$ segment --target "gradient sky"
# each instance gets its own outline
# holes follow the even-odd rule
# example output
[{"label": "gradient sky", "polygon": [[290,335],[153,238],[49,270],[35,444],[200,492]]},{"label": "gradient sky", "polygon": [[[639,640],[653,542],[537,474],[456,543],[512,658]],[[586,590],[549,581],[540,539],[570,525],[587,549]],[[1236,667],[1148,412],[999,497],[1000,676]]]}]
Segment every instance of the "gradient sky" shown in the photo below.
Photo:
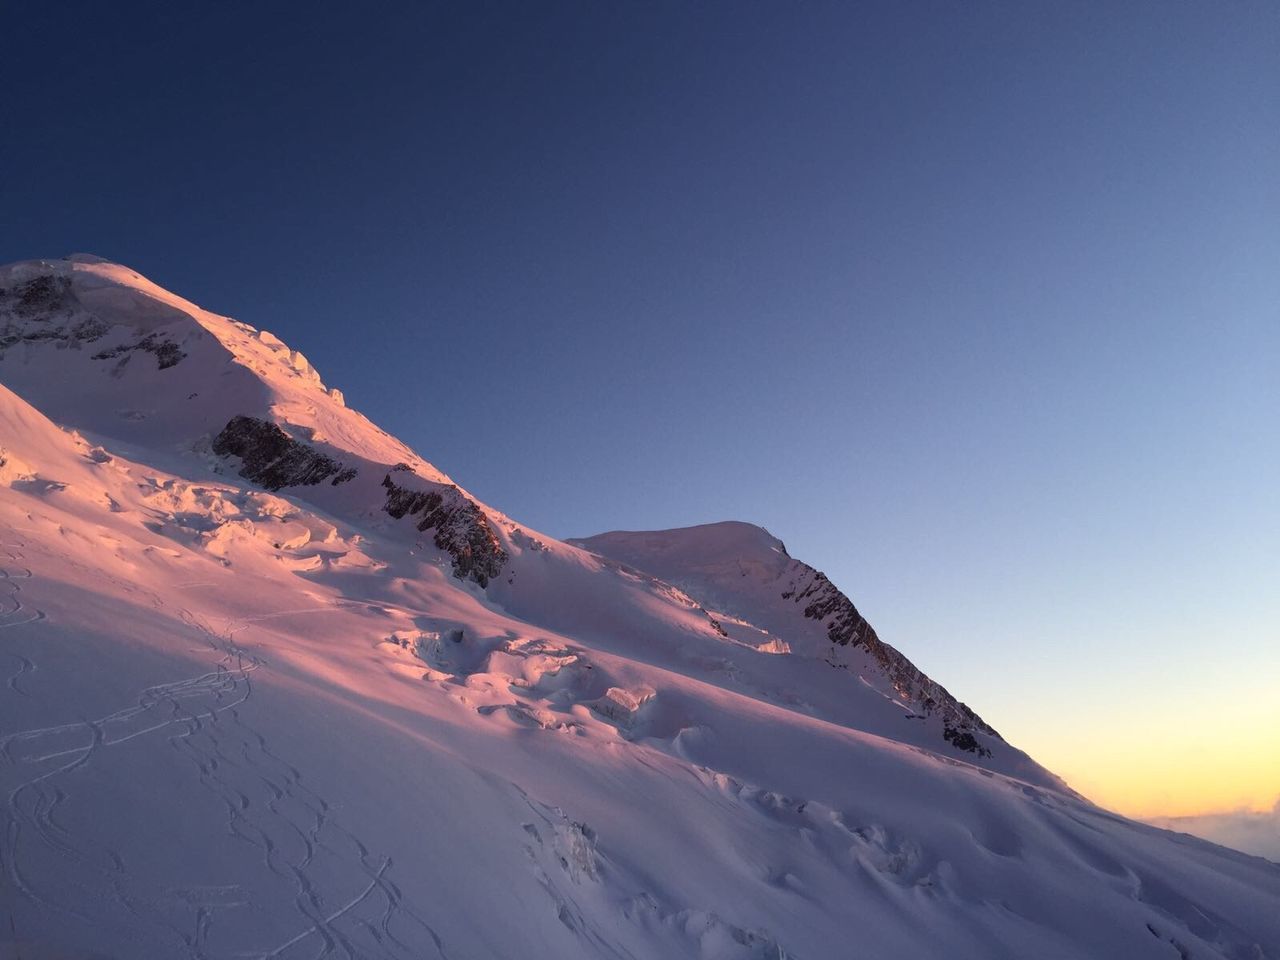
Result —
[{"label": "gradient sky", "polygon": [[1015,741],[1091,797],[1135,816],[1272,806],[1280,789],[1280,14],[1273,3],[899,3],[261,4],[31,3],[11,13],[0,71],[0,262],[87,250],[127,264],[201,305],[271,330],[301,351],[359,408],[496,507],[559,537],[740,518],[762,524],[846,589],[883,635]]}]

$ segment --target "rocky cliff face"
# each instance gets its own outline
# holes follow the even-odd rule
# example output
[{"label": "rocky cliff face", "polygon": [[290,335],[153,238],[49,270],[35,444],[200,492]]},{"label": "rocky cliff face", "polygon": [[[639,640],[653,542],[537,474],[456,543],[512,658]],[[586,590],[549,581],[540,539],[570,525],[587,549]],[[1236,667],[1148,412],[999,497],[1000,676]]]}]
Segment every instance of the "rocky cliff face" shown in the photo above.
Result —
[{"label": "rocky cliff face", "polygon": [[479,506],[460,492],[456,486],[443,487],[438,490],[414,490],[398,485],[392,478],[393,469],[381,483],[387,492],[385,511],[395,518],[412,517],[419,531],[434,530],[434,545],[452,556],[454,575],[460,579],[470,579],[482,587],[499,574],[507,560],[507,556]]},{"label": "rocky cliff face", "polygon": [[803,605],[803,616],[824,623],[829,640],[839,647],[861,647],[876,661],[898,694],[908,703],[918,708],[924,716],[938,715],[943,720],[943,736],[953,747],[987,757],[991,752],[974,737],[974,730],[999,738],[999,734],[966,705],[955,698],[942,686],[924,674],[896,649],[880,640],[875,631],[846,596],[821,572],[796,561],[798,572],[790,587],[781,594],[782,598]]},{"label": "rocky cliff face", "polygon": [[72,308],[75,304],[69,279],[65,276],[41,275],[32,278],[0,293],[18,316],[27,317],[38,316]]},{"label": "rocky cliff face", "polygon": [[[69,277],[54,275],[39,275],[0,290],[0,359],[8,349],[21,344],[52,343],[62,348],[78,349],[101,340],[112,330],[112,325],[84,308],[76,296]],[[187,356],[178,344],[162,333],[153,332],[141,337],[136,336],[92,354],[95,360],[119,359],[122,366],[136,350],[155,356],[159,369],[169,369]]]},{"label": "rocky cliff face", "polygon": [[235,455],[243,461],[238,474],[274,492],[285,487],[315,485],[327,480],[334,486],[355,478],[356,471],[292,438],[274,423],[243,415],[234,417],[212,442],[212,450],[220,456]]},{"label": "rocky cliff face", "polygon": [[175,343],[155,334],[149,334],[136,341],[123,344],[95,353],[93,358],[97,360],[111,359],[128,356],[136,350],[152,354],[156,359],[158,368],[163,370],[175,366],[186,357],[186,353]]}]

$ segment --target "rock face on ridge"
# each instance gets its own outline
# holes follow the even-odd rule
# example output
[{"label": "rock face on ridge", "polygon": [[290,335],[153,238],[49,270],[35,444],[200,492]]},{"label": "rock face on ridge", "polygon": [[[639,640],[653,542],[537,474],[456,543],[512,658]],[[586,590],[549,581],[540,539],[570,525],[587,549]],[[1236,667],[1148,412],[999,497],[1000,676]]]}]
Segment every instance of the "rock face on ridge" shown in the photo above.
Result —
[{"label": "rock face on ridge", "polygon": [[921,671],[895,648],[883,642],[850,600],[823,573],[797,561],[800,572],[789,588],[781,593],[782,599],[804,604],[803,616],[824,624],[830,643],[844,647],[861,647],[877,662],[897,693],[927,716],[937,714],[943,721],[945,739],[956,748],[988,757],[991,751],[974,737],[975,729],[1000,740],[999,734],[970,708]]},{"label": "rock face on ridge", "polygon": [[160,370],[175,366],[188,355],[175,343],[163,339],[153,332],[132,343],[119,345],[96,353],[93,358],[99,360],[127,357],[132,352],[140,350],[155,355]]},{"label": "rock face on ridge", "polygon": [[[69,276],[40,274],[0,289],[0,357],[10,348],[23,344],[53,343],[59,347],[77,349],[100,340],[110,332],[111,325],[86,308],[77,298]],[[122,358],[121,363],[127,362],[132,352],[141,351],[153,354],[160,370],[176,366],[186,355],[179,345],[160,333],[154,332],[94,353],[92,359],[101,361]]]},{"label": "rock face on ridge", "polygon": [[398,520],[408,515],[413,518],[419,531],[434,530],[434,545],[451,556],[454,574],[460,579],[470,579],[482,587],[499,574],[507,560],[507,556],[479,506],[460,492],[455,486],[434,490],[417,491],[398,485],[389,473],[381,484],[387,489],[386,512]]},{"label": "rock face on ridge", "polygon": [[238,474],[272,491],[277,491],[285,487],[316,485],[327,479],[334,486],[355,478],[356,471],[292,438],[274,423],[238,414],[212,441],[213,452],[222,456],[233,455],[244,461]]}]

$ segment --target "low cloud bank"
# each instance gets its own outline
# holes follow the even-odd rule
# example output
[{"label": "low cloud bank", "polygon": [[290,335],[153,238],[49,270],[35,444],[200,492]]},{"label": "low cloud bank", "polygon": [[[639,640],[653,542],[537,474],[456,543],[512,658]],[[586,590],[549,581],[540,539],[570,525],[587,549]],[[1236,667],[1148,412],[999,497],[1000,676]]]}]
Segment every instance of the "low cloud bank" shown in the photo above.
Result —
[{"label": "low cloud bank", "polygon": [[1280,862],[1280,798],[1270,812],[1241,811],[1180,817],[1154,818],[1148,821],[1159,827],[1191,834],[1234,849]]}]

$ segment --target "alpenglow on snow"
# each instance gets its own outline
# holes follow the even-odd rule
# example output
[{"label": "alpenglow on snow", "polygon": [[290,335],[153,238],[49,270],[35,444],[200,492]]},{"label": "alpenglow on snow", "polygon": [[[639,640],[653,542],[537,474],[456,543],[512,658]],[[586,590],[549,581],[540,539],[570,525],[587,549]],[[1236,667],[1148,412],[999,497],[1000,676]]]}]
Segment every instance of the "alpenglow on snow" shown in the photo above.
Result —
[{"label": "alpenglow on snow", "polygon": [[613,532],[566,543],[531,529],[483,503],[329,390],[304,356],[267,332],[203,310],[119,265],[83,255],[0,267],[0,786],[5,799],[0,844],[0,956],[270,958],[871,958],[1280,958],[1280,866],[1116,816],[1077,795],[876,634],[843,590],[757,526],[734,522],[655,532]]}]

